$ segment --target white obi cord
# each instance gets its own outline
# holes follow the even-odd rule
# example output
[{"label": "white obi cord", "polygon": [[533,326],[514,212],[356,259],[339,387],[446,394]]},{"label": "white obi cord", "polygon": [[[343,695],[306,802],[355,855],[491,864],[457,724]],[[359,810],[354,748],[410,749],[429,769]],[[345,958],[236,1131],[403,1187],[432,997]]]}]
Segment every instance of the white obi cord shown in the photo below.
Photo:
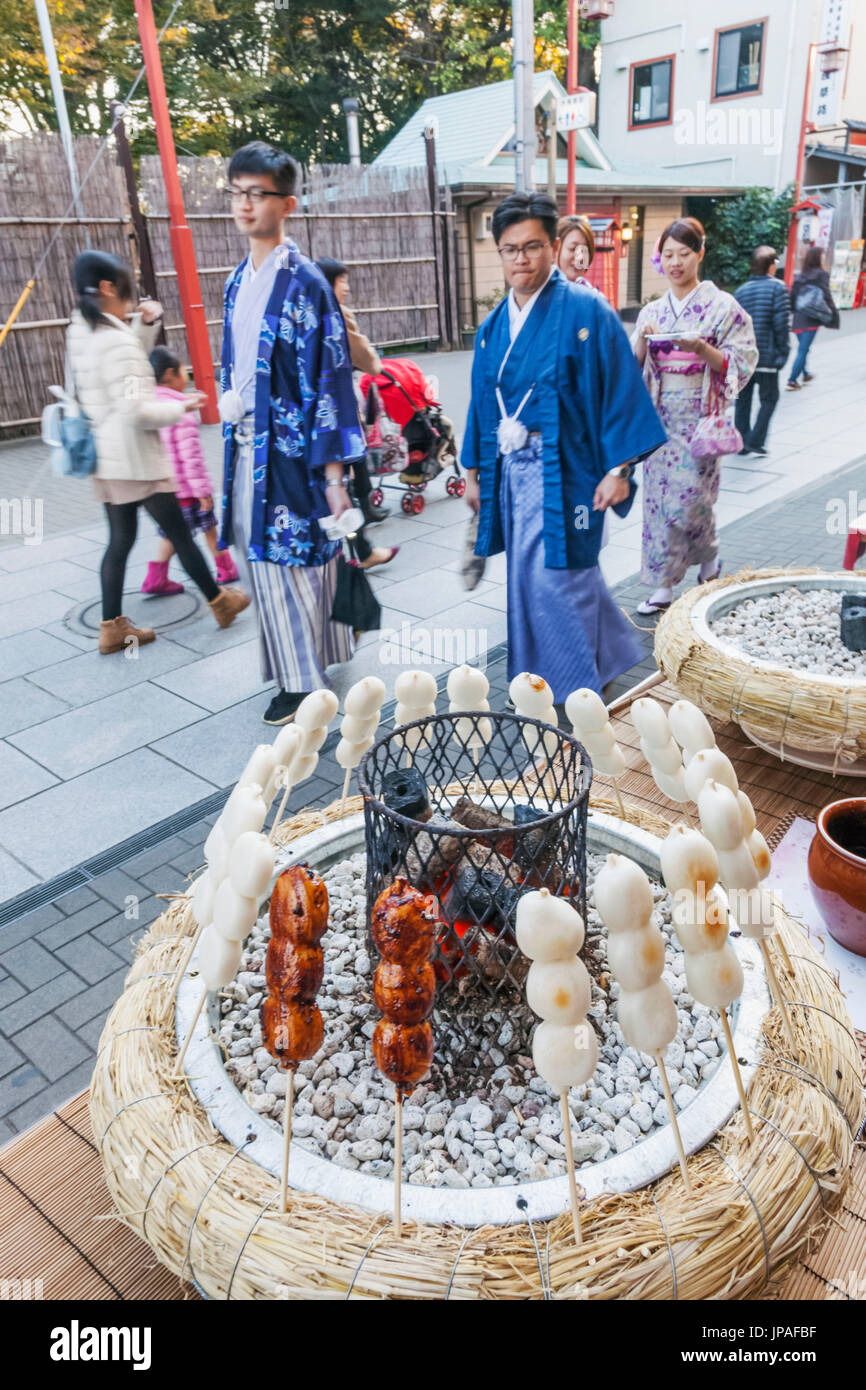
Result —
[{"label": "white obi cord", "polygon": [[496,394],[501,417],[497,430],[497,441],[501,454],[509,454],[525,448],[528,438],[528,429],[518,418],[532,393],[535,382],[525,394],[514,415],[507,415],[500,387],[496,385]]},{"label": "white obi cord", "polygon": [[239,424],[247,413],[242,394],[235,389],[235,379],[234,368],[232,368],[231,377],[232,387],[222,394],[218,403],[218,411],[222,421],[231,425]]}]

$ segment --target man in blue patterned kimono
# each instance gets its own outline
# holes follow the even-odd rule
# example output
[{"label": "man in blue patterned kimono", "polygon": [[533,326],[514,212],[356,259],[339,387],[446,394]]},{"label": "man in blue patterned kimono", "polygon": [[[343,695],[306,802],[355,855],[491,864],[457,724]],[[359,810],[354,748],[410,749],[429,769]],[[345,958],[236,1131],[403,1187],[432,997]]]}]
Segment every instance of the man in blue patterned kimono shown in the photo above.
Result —
[{"label": "man in blue patterned kimono", "polygon": [[461,460],[468,473],[466,501],[479,515],[476,555],[507,554],[508,676],[527,671],[543,676],[560,706],[574,689],[587,686],[598,692],[643,656],[626,619],[609,595],[598,564],[606,509],[626,516],[634,498],[633,465],[664,443],[666,434],[652,405],[623,328],[603,296],[589,288],[569,284],[557,268],[557,209],[545,193],[516,193],[506,198],[494,212],[493,231],[510,291],[478,329],[472,373],[472,394]]},{"label": "man in blue patterned kimono", "polygon": [[234,544],[247,570],[258,613],[263,677],[280,687],[263,718],[270,724],[289,723],[305,694],[327,684],[325,666],[350,659],[353,652],[352,630],[331,620],[342,540],[329,540],[319,522],[326,515],[339,516],[350,507],[346,469],[365,453],[343,320],[332,290],[320,271],[285,235],[285,222],[296,206],[297,165],[289,155],[263,142],[252,142],[234,154],[229,165],[228,190],[236,226],[249,239],[249,255],[228,278],[225,288],[220,410],[225,441],[222,545]]}]

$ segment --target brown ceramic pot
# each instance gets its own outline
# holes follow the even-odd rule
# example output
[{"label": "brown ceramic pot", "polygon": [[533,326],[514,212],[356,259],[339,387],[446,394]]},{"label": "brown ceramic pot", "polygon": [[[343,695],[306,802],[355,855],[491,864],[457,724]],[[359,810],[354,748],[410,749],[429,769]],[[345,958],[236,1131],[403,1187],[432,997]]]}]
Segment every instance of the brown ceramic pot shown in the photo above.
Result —
[{"label": "brown ceramic pot", "polygon": [[812,894],[831,936],[847,949],[861,956],[866,956],[866,798],[851,798],[832,803],[822,809],[816,820],[816,831],[808,853],[808,875]]}]

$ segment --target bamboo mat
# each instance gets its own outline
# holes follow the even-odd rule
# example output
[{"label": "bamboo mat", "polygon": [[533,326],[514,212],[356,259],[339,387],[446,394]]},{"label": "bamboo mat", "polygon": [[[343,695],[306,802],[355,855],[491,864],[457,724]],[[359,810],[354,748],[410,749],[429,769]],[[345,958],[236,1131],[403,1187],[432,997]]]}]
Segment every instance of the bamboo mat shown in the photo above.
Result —
[{"label": "bamboo mat", "polygon": [[0,1271],[4,1280],[42,1279],[42,1296],[47,1300],[174,1300],[199,1296],[158,1262],[150,1247],[120,1222],[115,1215],[89,1124],[86,1090],[0,1151],[0,1204],[4,1213],[0,1229]]},{"label": "bamboo mat", "polygon": [[[150,1248],[116,1218],[89,1127],[86,1091],[0,1151],[0,1189],[4,1218],[0,1232],[0,1270],[5,1278],[42,1278],[45,1299],[108,1300],[177,1300],[198,1297],[194,1289],[160,1266]],[[866,1151],[861,1143],[854,1160],[850,1185],[840,1212],[812,1237],[784,1278],[767,1289],[764,1299],[807,1299],[818,1301],[866,1297]],[[741,785],[755,806],[759,828],[773,846],[796,815],[812,819],[826,802],[866,791],[860,779],[836,777],[786,764],[750,744],[736,724],[715,725],[719,747],[732,759]],[[637,734],[627,712],[613,718],[615,732],[630,769],[619,782],[624,797],[675,820],[680,810],[658,792],[641,754]],[[679,697],[667,682],[651,691],[664,704]],[[607,778],[597,777],[595,787],[602,795],[608,791]]]}]

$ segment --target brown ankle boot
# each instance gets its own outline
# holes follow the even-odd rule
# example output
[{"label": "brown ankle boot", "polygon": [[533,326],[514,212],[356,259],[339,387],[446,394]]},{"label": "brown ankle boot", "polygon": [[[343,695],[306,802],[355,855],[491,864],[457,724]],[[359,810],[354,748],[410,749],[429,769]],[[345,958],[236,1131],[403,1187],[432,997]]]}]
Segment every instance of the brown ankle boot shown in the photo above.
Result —
[{"label": "brown ankle boot", "polygon": [[153,642],[156,637],[155,631],[148,628],[137,628],[124,615],[111,620],[101,620],[100,627],[98,649],[101,654],[109,654],[124,650],[134,645],[140,646]]},{"label": "brown ankle boot", "polygon": [[248,607],[251,601],[249,596],[239,589],[228,587],[222,589],[216,599],[208,601],[219,627],[226,628],[234,621],[238,614]]}]

